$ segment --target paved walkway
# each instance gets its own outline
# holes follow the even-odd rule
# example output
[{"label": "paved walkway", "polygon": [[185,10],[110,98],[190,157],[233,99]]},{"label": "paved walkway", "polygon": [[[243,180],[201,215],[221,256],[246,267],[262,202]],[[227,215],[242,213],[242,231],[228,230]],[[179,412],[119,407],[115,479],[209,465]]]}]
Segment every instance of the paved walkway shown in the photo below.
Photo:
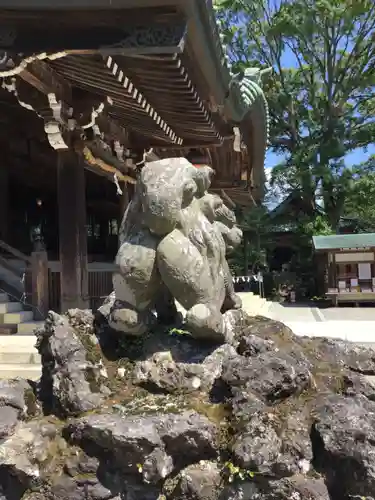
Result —
[{"label": "paved walkway", "polygon": [[273,319],[285,322],[295,321],[300,322],[311,322],[322,321],[322,319],[315,310],[316,309],[308,306],[300,305],[296,304],[296,305],[289,304],[285,305],[275,302],[270,304],[268,311],[267,316]]},{"label": "paved walkway", "polygon": [[353,321],[375,321],[375,307],[337,307],[339,308],[320,309],[321,313],[326,321],[340,321],[344,320]]},{"label": "paved walkway", "polygon": [[340,338],[349,341],[359,343],[375,343],[375,308],[341,308],[320,309],[312,307],[288,304],[284,305],[277,303],[272,303],[265,315],[273,319],[281,321],[291,328],[296,335],[305,336],[323,336],[333,338]]}]

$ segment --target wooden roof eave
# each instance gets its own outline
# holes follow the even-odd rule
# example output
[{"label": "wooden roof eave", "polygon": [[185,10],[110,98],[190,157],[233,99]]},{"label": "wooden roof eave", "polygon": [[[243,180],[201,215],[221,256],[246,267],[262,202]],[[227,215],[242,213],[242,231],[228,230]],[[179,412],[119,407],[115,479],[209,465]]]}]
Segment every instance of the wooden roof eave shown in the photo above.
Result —
[{"label": "wooden roof eave", "polygon": [[176,6],[186,14],[188,19],[194,50],[197,56],[196,60],[201,61],[206,79],[210,82],[213,92],[218,103],[223,105],[231,77],[225,59],[215,19],[212,0],[89,0],[55,0],[51,2],[47,0],[0,0],[0,8],[7,9],[44,10],[48,11],[59,10],[113,10],[168,6],[172,7]]},{"label": "wooden roof eave", "polygon": [[[49,11],[67,9],[86,9],[90,11],[101,9],[109,10],[164,6],[176,7],[185,14],[188,22],[188,42],[192,49],[192,53],[195,63],[199,65],[200,72],[205,80],[214,104],[220,109],[224,110],[224,117],[228,122],[239,125],[246,117],[250,107],[237,85],[231,85],[233,76],[222,46],[211,0],[94,0],[89,3],[85,0],[57,0],[52,3],[45,0],[0,0],[0,7],[13,9],[44,10]],[[258,169],[255,165],[254,172]]]},{"label": "wooden roof eave", "polygon": [[89,2],[86,0],[55,0],[52,2],[49,0],[0,0],[0,8],[14,9],[43,10],[49,11],[58,10],[117,10],[147,7],[174,6],[178,0],[90,0]]},{"label": "wooden roof eave", "polygon": [[52,2],[45,0],[0,0],[0,8],[16,10],[43,10],[47,11],[60,10],[105,10],[136,9],[155,7],[176,7],[186,15],[189,27],[189,33],[188,37],[193,49],[195,62],[200,65],[205,79],[209,84],[210,91],[217,105],[227,107],[228,115],[236,121],[240,121],[240,117],[244,115],[246,107],[242,99],[232,93],[228,99],[228,93],[232,77],[227,59],[222,46],[216,22],[212,0],[90,0],[56,0]]},{"label": "wooden roof eave", "polygon": [[223,106],[225,103],[231,79],[230,69],[227,62],[223,49],[220,38],[213,9],[212,0],[189,0],[185,1],[181,0],[184,9],[188,16],[189,22],[188,40],[194,54],[196,63],[200,65],[201,71],[210,88],[211,95],[219,106]]}]

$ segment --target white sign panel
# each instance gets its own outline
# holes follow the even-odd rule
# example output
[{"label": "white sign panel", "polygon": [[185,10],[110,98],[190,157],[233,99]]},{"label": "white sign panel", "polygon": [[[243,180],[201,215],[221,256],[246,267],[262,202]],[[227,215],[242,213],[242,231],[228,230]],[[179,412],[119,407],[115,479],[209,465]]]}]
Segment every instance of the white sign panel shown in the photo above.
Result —
[{"label": "white sign panel", "polygon": [[335,259],[336,263],[343,262],[360,262],[373,261],[374,259],[374,253],[372,252],[362,252],[360,253],[341,253],[335,254]]},{"label": "white sign panel", "polygon": [[371,280],[372,276],[371,269],[371,263],[359,263],[358,266],[358,276],[360,280]]}]

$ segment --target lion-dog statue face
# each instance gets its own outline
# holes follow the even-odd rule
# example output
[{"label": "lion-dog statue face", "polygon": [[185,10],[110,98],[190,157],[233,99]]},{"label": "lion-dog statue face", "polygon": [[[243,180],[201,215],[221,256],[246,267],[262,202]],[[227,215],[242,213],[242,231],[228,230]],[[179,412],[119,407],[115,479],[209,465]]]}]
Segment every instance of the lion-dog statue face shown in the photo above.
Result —
[{"label": "lion-dog statue face", "polygon": [[183,158],[175,158],[153,162],[146,165],[141,171],[138,188],[142,202],[142,216],[144,226],[148,227],[153,234],[163,236],[170,233],[180,221],[182,210],[190,205],[194,198],[202,197],[210,185],[213,171],[210,167],[196,168]]}]

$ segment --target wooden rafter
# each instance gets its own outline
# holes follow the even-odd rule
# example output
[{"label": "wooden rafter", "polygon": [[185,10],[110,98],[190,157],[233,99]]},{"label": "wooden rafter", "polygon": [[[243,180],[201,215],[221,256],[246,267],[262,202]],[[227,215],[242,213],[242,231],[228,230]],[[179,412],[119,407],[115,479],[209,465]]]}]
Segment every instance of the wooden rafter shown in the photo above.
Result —
[{"label": "wooden rafter", "polygon": [[18,75],[21,79],[25,81],[38,90],[43,94],[47,95],[51,93],[54,93],[58,99],[63,100],[67,105],[72,106],[72,97],[71,86],[58,75],[43,61],[36,61],[29,64],[27,68],[20,72]]},{"label": "wooden rafter", "polygon": [[[89,100],[83,98],[75,99],[75,93],[71,86],[62,76],[58,74],[46,63],[42,61],[30,63],[26,70],[22,71],[19,75],[22,81],[26,82],[40,93],[47,97],[51,108],[53,118],[67,129],[82,130],[81,137],[85,136],[85,130],[89,128],[98,127],[100,132],[107,136],[111,140],[121,143],[128,147],[128,137],[126,131],[106,114],[106,106],[111,105],[108,99],[101,102],[99,96],[96,100],[98,105],[94,105],[93,99]],[[84,141],[80,140],[74,144],[75,149],[79,148],[79,152],[92,167],[100,169],[108,174],[111,173],[116,174],[119,180],[131,182],[135,180],[127,174],[129,167],[120,156],[116,157],[103,150],[102,155],[98,149],[98,143],[94,146],[95,152],[91,151],[91,141]],[[48,122],[44,127],[48,135],[52,123]],[[63,117],[61,111],[64,107],[67,116]],[[65,118],[67,119],[65,123],[61,123]],[[124,147],[118,149],[123,152]]]}]

